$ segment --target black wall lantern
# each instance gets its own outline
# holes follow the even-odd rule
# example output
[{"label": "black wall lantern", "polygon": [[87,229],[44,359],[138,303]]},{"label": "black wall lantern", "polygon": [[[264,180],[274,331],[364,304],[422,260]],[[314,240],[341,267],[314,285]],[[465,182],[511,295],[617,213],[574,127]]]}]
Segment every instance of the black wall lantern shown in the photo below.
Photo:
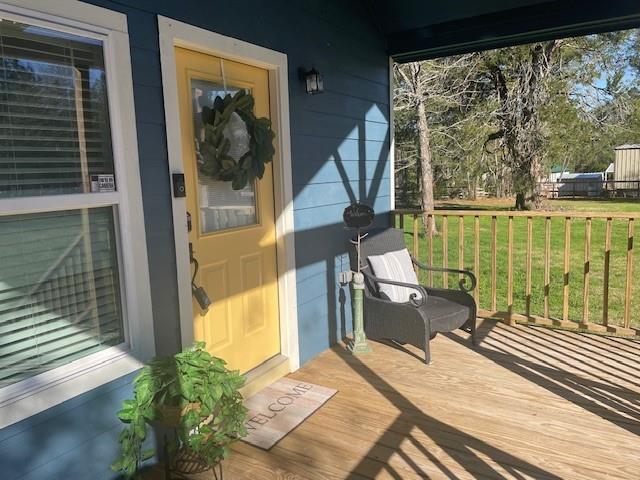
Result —
[{"label": "black wall lantern", "polygon": [[306,92],[313,95],[314,94],[323,93],[324,90],[323,85],[323,78],[321,74],[314,68],[310,69],[312,70],[307,71],[301,70],[301,76],[305,83],[306,88]]}]

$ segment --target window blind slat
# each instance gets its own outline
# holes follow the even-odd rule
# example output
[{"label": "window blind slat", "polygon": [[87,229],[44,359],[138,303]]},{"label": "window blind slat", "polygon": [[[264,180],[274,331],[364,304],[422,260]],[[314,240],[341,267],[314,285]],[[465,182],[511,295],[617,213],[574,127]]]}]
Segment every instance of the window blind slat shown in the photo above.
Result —
[{"label": "window blind slat", "polygon": [[[52,90],[51,98],[57,99],[63,96],[66,98],[70,95],[74,95],[77,91],[84,95],[92,90],[76,85],[44,84],[43,82],[39,82],[29,78],[11,79],[13,78],[0,78],[0,92],[6,94],[14,93],[18,95],[31,92],[34,96],[41,92],[44,95],[47,90]],[[60,92],[55,95],[54,90],[66,92],[64,93]],[[50,97],[45,95],[45,99]]]},{"label": "window blind slat", "polygon": [[[7,114],[5,117],[5,121],[11,120],[15,120],[16,124],[20,126],[20,122],[34,121],[34,123],[26,123],[29,125],[38,124],[36,121],[44,125],[49,125],[45,122],[52,122],[59,123],[66,122],[76,124],[76,118],[62,115],[49,115],[41,114],[37,115],[24,113],[26,114],[17,115],[9,117]],[[83,124],[98,125],[102,126],[103,122],[100,120],[93,120],[85,118]]]},{"label": "window blind slat", "polygon": [[[57,116],[63,112],[71,118],[76,119],[77,111],[74,104],[70,101],[61,104],[45,103],[41,100],[40,104],[30,103],[23,101],[13,101],[5,100],[2,104],[9,112],[8,118],[9,122],[12,116],[20,117],[20,111],[27,110],[46,111],[51,110],[55,111]],[[91,108],[88,106],[83,109],[83,115],[101,113],[101,108]],[[96,107],[100,107],[100,105],[96,105]]]},{"label": "window blind slat", "polygon": [[[24,125],[13,124],[7,125],[0,123],[0,132],[5,135],[9,132],[16,135],[35,137],[37,132],[59,132],[72,133],[75,139],[77,137],[77,130],[69,126],[61,125],[32,125],[22,124]],[[103,132],[98,129],[93,129],[85,128],[85,134],[99,134]],[[45,134],[41,133],[37,136],[43,136],[50,135],[50,133]]]}]

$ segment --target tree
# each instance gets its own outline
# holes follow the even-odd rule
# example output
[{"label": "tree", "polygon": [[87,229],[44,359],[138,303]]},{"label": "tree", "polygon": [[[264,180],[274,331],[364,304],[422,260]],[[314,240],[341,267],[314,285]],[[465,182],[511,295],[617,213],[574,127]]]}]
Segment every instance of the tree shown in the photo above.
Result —
[{"label": "tree", "polygon": [[[434,195],[453,192],[473,197],[477,186],[482,186],[501,197],[516,193],[516,208],[537,208],[540,204],[539,182],[551,165],[562,165],[574,171],[603,171],[613,159],[613,147],[622,143],[640,143],[640,30],[628,30],[524,45],[403,65],[395,67],[396,148],[401,158],[403,180],[412,186],[419,182],[420,203],[424,209],[432,209]],[[415,198],[410,194],[402,197],[407,200]]]},{"label": "tree", "polygon": [[541,119],[541,110],[549,96],[549,78],[554,66],[554,57],[562,41],[553,40],[542,43],[537,43],[486,52],[483,56],[485,66],[497,98],[498,107],[495,113],[498,129],[489,136],[488,140],[500,139],[502,146],[506,152],[506,158],[512,172],[516,199],[515,209],[522,210],[528,207],[526,203],[529,199],[536,209],[540,203],[540,193],[538,184],[543,175],[544,139],[543,123]]},{"label": "tree", "polygon": [[546,155],[556,164],[563,164],[573,171],[582,172],[603,171],[613,161],[614,153],[613,148],[621,143],[638,140],[633,128],[634,100],[638,85],[637,74],[633,69],[640,55],[637,29],[566,39],[560,49],[557,59],[559,64],[550,83],[551,90],[548,102],[541,115],[546,127]]},{"label": "tree", "polygon": [[[423,213],[434,209],[434,175],[432,145],[433,132],[430,119],[446,117],[457,111],[462,111],[466,109],[474,95],[474,79],[477,63],[476,54],[469,54],[435,60],[396,65],[394,69],[394,94],[396,110],[401,113],[406,110],[414,112],[415,131],[417,135],[417,148],[415,142],[408,141],[409,145],[403,144],[404,152],[417,151],[419,178],[420,203]],[[423,219],[426,235],[437,233],[435,222],[425,213]],[[465,122],[472,119],[466,114],[460,121]]]}]

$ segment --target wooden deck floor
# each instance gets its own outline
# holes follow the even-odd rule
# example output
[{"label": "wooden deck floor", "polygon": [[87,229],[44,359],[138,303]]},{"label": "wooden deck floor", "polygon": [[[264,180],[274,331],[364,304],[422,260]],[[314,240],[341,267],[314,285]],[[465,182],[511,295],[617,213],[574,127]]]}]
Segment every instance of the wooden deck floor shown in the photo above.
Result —
[{"label": "wooden deck floor", "polygon": [[404,478],[590,479],[640,479],[640,342],[623,339],[485,322],[481,329],[481,345],[472,349],[464,333],[436,337],[431,351],[435,362],[427,367],[413,355],[383,344],[373,342],[374,354],[355,358],[339,346],[327,351],[293,374],[294,378],[336,388],[340,393],[268,452],[240,443],[225,467],[225,477],[236,479]]}]

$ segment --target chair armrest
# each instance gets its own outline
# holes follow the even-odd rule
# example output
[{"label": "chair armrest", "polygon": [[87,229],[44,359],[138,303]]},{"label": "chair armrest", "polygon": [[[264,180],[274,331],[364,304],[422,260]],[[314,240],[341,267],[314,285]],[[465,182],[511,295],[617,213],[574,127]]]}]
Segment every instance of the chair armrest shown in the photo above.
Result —
[{"label": "chair armrest", "polygon": [[474,290],[477,284],[477,279],[473,272],[466,270],[455,269],[449,268],[435,267],[424,264],[411,257],[413,263],[421,269],[429,271],[442,272],[462,274],[464,276],[469,277],[470,282],[470,286],[467,286],[467,279],[464,277],[459,280],[459,286],[460,290],[468,293]]},{"label": "chair armrest", "polygon": [[424,302],[427,297],[427,293],[425,288],[423,286],[414,284],[396,281],[391,280],[377,277],[363,270],[360,272],[369,280],[377,284],[381,283],[404,287],[409,288],[415,290],[421,294],[421,298],[415,293],[410,294],[410,303],[415,307],[420,307]]}]

